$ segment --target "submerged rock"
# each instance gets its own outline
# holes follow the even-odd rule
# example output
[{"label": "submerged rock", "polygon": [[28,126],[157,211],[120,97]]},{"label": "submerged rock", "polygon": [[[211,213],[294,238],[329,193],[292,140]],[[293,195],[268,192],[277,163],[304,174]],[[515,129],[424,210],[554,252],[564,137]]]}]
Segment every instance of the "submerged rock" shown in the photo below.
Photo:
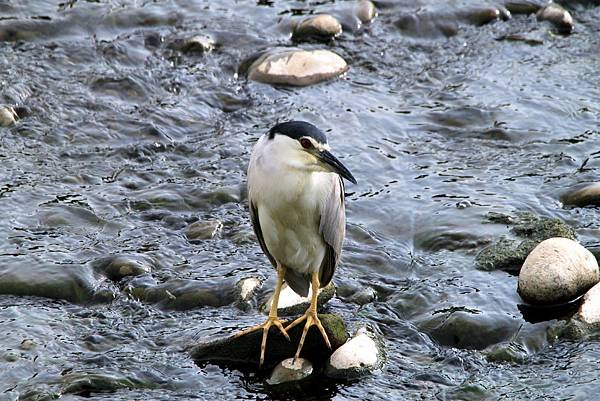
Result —
[{"label": "submerged rock", "polygon": [[[258,365],[260,354],[260,347],[262,339],[262,329],[238,337],[232,336],[207,343],[190,346],[187,350],[191,356],[196,362],[229,363],[249,364]],[[315,363],[324,361],[335,350],[344,344],[348,338],[344,323],[340,316],[333,314],[320,314],[319,318],[324,327],[332,346],[332,350],[328,349],[319,331],[315,326],[311,327],[307,335],[301,355]],[[296,351],[304,327],[301,323],[290,330],[289,334],[291,341],[287,341],[277,328],[272,327],[269,333],[265,357],[265,366],[270,366],[284,359],[293,357]]]},{"label": "submerged rock", "polygon": [[77,394],[89,396],[90,393],[98,393],[113,392],[122,389],[136,389],[153,388],[158,387],[158,384],[148,380],[139,379],[134,375],[130,377],[119,374],[101,373],[76,372],[74,373],[69,373],[61,377],[62,387],[61,392],[67,394]]},{"label": "submerged rock", "polygon": [[99,259],[91,263],[94,270],[101,273],[109,279],[117,282],[128,276],[137,276],[151,272],[156,265],[155,261],[146,256],[140,255],[115,255]]},{"label": "submerged rock", "polygon": [[342,27],[339,21],[334,17],[328,14],[322,14],[309,17],[303,20],[295,26],[293,30],[292,39],[296,41],[311,40],[328,41],[338,36],[342,33]]},{"label": "submerged rock", "polygon": [[578,243],[572,240],[564,238],[550,238],[539,244],[527,257],[520,271],[518,283],[518,293],[525,302],[534,305],[554,305],[568,302],[573,300],[584,293],[599,281],[599,271],[598,264],[594,256],[586,249]]},{"label": "submerged rock", "polygon": [[185,39],[180,42],[178,47],[182,52],[187,53],[206,53],[210,52],[214,49],[216,45],[215,41],[211,36],[204,34],[199,34]]},{"label": "submerged rock", "polygon": [[572,32],[573,28],[573,19],[570,13],[558,4],[554,3],[550,3],[544,7],[539,10],[536,15],[538,21],[547,21],[553,24],[557,31],[562,34],[568,34]]},{"label": "submerged rock", "polygon": [[336,350],[330,357],[327,363],[325,370],[326,375],[333,378],[350,379],[355,379],[363,376],[383,366],[385,356],[383,345],[383,340],[364,327],[356,331],[353,338]]},{"label": "submerged rock", "polygon": [[507,224],[517,239],[502,237],[480,251],[475,260],[477,267],[483,270],[503,270],[512,273],[518,273],[527,255],[542,241],[554,237],[562,237],[576,240],[575,231],[560,219],[555,219],[540,217],[527,213],[520,214],[513,216],[492,213],[488,215],[488,220],[493,223]]},{"label": "submerged rock", "polygon": [[300,381],[310,376],[313,371],[312,363],[306,359],[302,358],[294,359],[296,358],[288,358],[279,363],[274,369],[267,380],[267,383],[271,385],[277,385],[294,381]]},{"label": "submerged rock", "polygon": [[17,122],[18,116],[14,108],[9,106],[3,106],[1,107],[0,108],[0,126],[4,127],[8,127],[13,125]]},{"label": "submerged rock", "polygon": [[[303,297],[294,292],[291,288],[284,284],[280,293],[278,308],[278,316],[286,316],[303,314],[310,305],[312,293],[312,288],[310,289],[307,297]],[[331,283],[325,287],[319,289],[317,299],[317,308],[319,309],[331,299],[332,299],[335,294],[336,290],[334,285]],[[262,308],[267,314],[270,310],[273,299],[273,294],[265,304]]]},{"label": "submerged rock", "polygon": [[191,224],[186,230],[186,238],[190,241],[204,240],[211,239],[218,235],[221,231],[223,226],[222,222],[218,220],[206,220],[204,221],[197,221]]},{"label": "submerged rock", "polygon": [[595,183],[580,185],[570,189],[560,196],[560,200],[565,205],[582,207],[589,206],[600,206],[600,182],[595,182]]},{"label": "submerged rock", "polygon": [[[345,61],[337,54],[327,50],[313,50],[309,51],[295,48],[275,48],[255,57],[254,61],[250,64],[247,70],[247,75],[250,80],[271,84],[276,84],[298,86],[304,86],[318,83],[338,76],[347,71],[348,67]],[[246,62],[239,68],[243,71]]]},{"label": "submerged rock", "polygon": [[155,280],[148,276],[139,276],[128,284],[126,291],[133,297],[146,302],[157,303],[168,309],[187,310],[199,307],[209,306],[214,307],[229,305],[235,302],[237,298],[235,284],[230,280],[216,283],[211,281],[207,282],[197,280],[173,279],[161,284],[156,285]]},{"label": "submerged rock", "polygon": [[484,313],[461,310],[451,310],[444,313],[436,313],[433,317],[418,323],[419,328],[425,332],[441,345],[465,349],[474,349],[481,350],[493,345],[510,339],[519,329],[521,321],[507,314],[496,312],[488,312]]}]

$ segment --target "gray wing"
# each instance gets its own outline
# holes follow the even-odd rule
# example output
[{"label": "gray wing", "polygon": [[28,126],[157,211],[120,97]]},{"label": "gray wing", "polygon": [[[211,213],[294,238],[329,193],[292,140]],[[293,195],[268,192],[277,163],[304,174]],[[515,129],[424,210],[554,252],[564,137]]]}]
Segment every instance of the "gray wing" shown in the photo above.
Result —
[{"label": "gray wing", "polygon": [[320,225],[319,230],[327,246],[325,255],[320,267],[320,283],[321,287],[326,286],[331,280],[340,257],[345,233],[345,225],[344,184],[342,178],[338,176],[327,199],[321,208]]},{"label": "gray wing", "polygon": [[276,267],[276,261],[273,257],[268,250],[263,236],[259,218],[258,210],[250,200],[249,205],[251,219],[254,231],[257,237],[262,250],[266,255],[273,266]]}]

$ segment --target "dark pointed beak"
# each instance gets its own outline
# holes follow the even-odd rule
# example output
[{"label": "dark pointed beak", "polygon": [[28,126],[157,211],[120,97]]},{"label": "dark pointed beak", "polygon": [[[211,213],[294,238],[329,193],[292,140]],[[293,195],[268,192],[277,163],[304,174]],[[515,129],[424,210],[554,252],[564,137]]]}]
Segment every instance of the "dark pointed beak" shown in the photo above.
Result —
[{"label": "dark pointed beak", "polygon": [[318,152],[317,156],[321,162],[329,166],[332,172],[334,172],[338,174],[342,177],[355,184],[358,183],[357,182],[351,173],[333,154],[326,150]]}]

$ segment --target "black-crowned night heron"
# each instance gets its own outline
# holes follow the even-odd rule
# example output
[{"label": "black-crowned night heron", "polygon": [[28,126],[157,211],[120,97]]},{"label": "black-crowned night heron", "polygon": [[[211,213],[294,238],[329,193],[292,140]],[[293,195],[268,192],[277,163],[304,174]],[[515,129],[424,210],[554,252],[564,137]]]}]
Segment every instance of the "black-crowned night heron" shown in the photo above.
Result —
[{"label": "black-crowned night heron", "polygon": [[[344,178],[356,184],[356,181],[348,169],[331,154],[325,134],[312,124],[300,121],[292,121],[279,124],[262,136],[254,146],[248,170],[248,197],[252,223],[261,248],[277,271],[277,281],[268,319],[264,323],[244,330],[239,335],[262,329],[263,333],[261,348],[260,365],[264,360],[267,336],[271,326],[276,326],[289,341],[288,330],[306,320],[300,342],[295,357],[299,357],[308,330],[313,324],[318,327],[328,347],[331,348],[327,335],[317,315],[317,301],[318,289],[327,285],[331,280],[340,256],[345,233]],[[312,288],[311,304],[305,314],[284,328],[277,315],[277,307],[281,288],[284,281],[300,296],[308,296],[310,284]]]}]

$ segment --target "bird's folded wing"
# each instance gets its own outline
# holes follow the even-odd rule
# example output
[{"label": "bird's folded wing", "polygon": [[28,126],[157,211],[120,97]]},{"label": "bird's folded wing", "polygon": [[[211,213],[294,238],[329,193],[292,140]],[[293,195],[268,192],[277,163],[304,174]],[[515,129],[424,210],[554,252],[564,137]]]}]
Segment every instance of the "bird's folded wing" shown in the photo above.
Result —
[{"label": "bird's folded wing", "polygon": [[342,178],[336,175],[328,197],[321,205],[319,230],[326,244],[326,252],[320,268],[320,283],[321,287],[325,286],[330,282],[341,254],[342,246],[345,234],[345,216],[344,193],[344,184]]},{"label": "bird's folded wing", "polygon": [[273,266],[276,267],[277,265],[275,258],[272,256],[268,250],[263,236],[259,218],[258,210],[251,201],[249,205],[251,219],[254,231],[258,239],[260,245],[263,251],[267,256]]}]

